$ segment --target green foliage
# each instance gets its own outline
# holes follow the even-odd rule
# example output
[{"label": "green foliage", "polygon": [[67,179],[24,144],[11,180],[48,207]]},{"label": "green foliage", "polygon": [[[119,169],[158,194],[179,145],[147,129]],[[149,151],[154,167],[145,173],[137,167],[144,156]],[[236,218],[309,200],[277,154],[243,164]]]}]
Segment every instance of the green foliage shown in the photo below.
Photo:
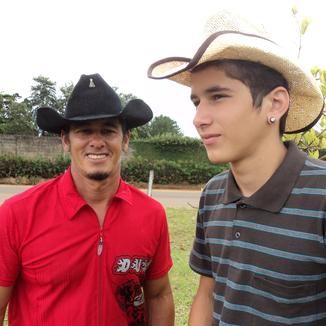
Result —
[{"label": "green foliage", "polygon": [[159,137],[165,135],[172,136],[182,136],[182,133],[177,123],[177,122],[166,116],[161,115],[156,117],[151,121],[145,125],[138,128],[132,131],[132,135],[133,139],[145,139],[155,137]]},{"label": "green foliage", "polygon": [[32,112],[25,102],[19,102],[20,96],[17,94],[9,95],[11,94],[0,94],[0,134],[33,134]]},{"label": "green foliage", "polygon": [[196,161],[204,162],[208,162],[206,151],[202,144],[200,140],[196,138],[166,134],[165,135],[149,138],[132,140],[130,147],[135,150],[133,153],[134,156],[139,157],[153,159],[164,159],[173,161],[188,160],[194,160],[194,153],[196,156]]},{"label": "green foliage", "polygon": [[[193,184],[200,184],[205,183],[213,176],[224,170],[225,166],[212,165],[208,163],[201,163],[190,161],[183,161],[177,162],[162,160],[150,160],[137,158],[124,161],[122,169],[122,175],[125,180],[132,183],[144,182],[148,182],[148,175],[150,170],[154,170],[154,184],[178,184],[182,183]],[[0,178],[16,177],[41,178],[51,178],[63,173],[70,163],[69,157],[62,155],[52,160],[44,158],[29,159],[13,156],[0,156]]]},{"label": "green foliage", "polygon": [[180,184],[184,183],[193,184],[202,184],[207,182],[210,178],[226,169],[226,166],[222,165],[213,165],[209,163],[203,163],[191,161],[182,161],[176,162],[164,160],[152,160],[137,158],[129,160],[122,166],[122,175],[124,179],[132,183],[143,182],[147,182],[150,169],[154,171],[154,184]]},{"label": "green foliage", "polygon": [[[326,117],[324,112],[320,119],[319,123],[314,128],[307,131],[307,132],[290,135],[284,135],[282,140],[292,140],[296,142],[298,146],[310,156],[314,158],[325,159],[326,161],[326,150],[325,146],[326,140]],[[300,55],[302,39],[308,28],[311,21],[308,17],[303,17],[301,20],[297,18],[298,12],[297,8],[293,5],[292,10],[292,15],[296,18],[299,31],[299,39],[298,58]],[[326,70],[323,70],[317,67],[313,67],[311,71],[313,75],[320,84],[321,91],[325,100],[326,92]]]},{"label": "green foliage", "polygon": [[33,78],[33,80],[36,84],[31,87],[31,95],[29,99],[33,107],[48,106],[53,108],[57,108],[56,85],[56,83],[52,81],[47,77],[42,76],[38,76],[38,77]]},{"label": "green foliage", "polygon": [[135,99],[136,99],[136,95],[135,97],[134,95],[130,93],[126,93],[120,92],[118,87],[114,86],[112,87],[114,90],[118,95],[120,99],[121,103],[123,107],[126,106],[126,105],[130,100]]},{"label": "green foliage", "polygon": [[62,173],[66,169],[70,162],[69,158],[64,156],[60,156],[54,160],[50,160],[43,158],[38,158],[33,160],[15,156],[0,156],[0,178],[6,178],[11,177],[15,178],[20,177],[28,177],[51,178]]}]

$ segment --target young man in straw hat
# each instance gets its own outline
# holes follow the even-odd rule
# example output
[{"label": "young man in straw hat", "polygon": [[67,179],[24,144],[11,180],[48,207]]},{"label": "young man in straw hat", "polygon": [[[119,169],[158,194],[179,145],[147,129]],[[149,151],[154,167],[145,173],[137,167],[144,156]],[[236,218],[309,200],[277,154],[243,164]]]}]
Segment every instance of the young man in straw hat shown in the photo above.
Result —
[{"label": "young man in straw hat", "polygon": [[168,78],[191,88],[191,98],[196,109],[194,123],[206,149],[210,161],[216,164],[230,162],[230,170],[214,177],[208,182],[201,196],[196,229],[196,236],[190,258],[190,267],[200,275],[199,286],[191,309],[189,325],[194,326],[217,325],[265,326],[270,325],[326,325],[326,237],[325,233],[326,201],[326,162],[310,159],[291,142],[283,143],[280,136],[285,132],[297,132],[309,129],[316,123],[322,112],[323,100],[321,93],[312,76],[286,55],[281,48],[261,32],[259,28],[232,14],[222,12],[208,21],[209,35],[192,59],[176,57],[160,60],[149,68],[149,78]]},{"label": "young man in straw hat", "polygon": [[37,123],[42,130],[60,134],[64,150],[71,155],[71,166],[63,175],[34,187],[6,201],[0,209],[0,297],[1,325],[6,305],[9,300],[9,325],[45,325],[86,325],[148,325],[174,325],[174,308],[168,273],[172,265],[166,217],[163,207],[159,203],[123,181],[120,175],[122,153],[127,150],[129,141],[129,130],[147,123],[152,117],[152,110],[142,100],[131,100],[123,110],[117,93],[97,74],[82,76],[76,85],[68,102],[64,118],[51,108],[41,107],[37,112]]}]

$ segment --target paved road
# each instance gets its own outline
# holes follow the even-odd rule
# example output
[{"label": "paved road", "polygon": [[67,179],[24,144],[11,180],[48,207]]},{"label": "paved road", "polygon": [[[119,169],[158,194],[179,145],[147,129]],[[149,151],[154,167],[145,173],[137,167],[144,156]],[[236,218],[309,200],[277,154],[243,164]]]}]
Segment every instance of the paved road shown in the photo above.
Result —
[{"label": "paved road", "polygon": [[[196,191],[192,190],[191,191],[185,190],[162,190],[154,189],[152,192],[152,197],[156,199],[162,203],[165,207],[178,208],[193,208],[191,207],[197,208],[198,206],[200,195],[200,191]],[[30,187],[30,186],[3,185],[0,185],[0,203],[2,203],[5,199],[10,197],[15,194],[21,192]],[[145,192],[147,190],[142,190]]]}]

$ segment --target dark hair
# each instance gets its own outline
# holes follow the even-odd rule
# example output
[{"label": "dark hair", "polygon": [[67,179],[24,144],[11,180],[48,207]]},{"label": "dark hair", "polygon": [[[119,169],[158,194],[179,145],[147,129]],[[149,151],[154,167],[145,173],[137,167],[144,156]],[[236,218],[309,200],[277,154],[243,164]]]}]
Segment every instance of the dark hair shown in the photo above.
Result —
[{"label": "dark hair", "polygon": [[[287,80],[277,71],[267,66],[260,63],[244,60],[222,59],[224,60],[209,61],[195,67],[192,72],[197,72],[211,66],[217,67],[222,69],[228,77],[235,79],[240,81],[248,87],[252,96],[253,104],[256,108],[260,108],[264,97],[274,89],[279,86],[284,87],[289,93],[289,88]],[[284,133],[287,115],[288,111],[282,116],[280,123],[280,136]]]},{"label": "dark hair", "polygon": [[[127,124],[125,120],[126,119],[118,118],[117,119],[119,122],[120,123],[123,134],[124,135],[126,135],[130,129],[130,128],[127,127]],[[66,134],[68,134],[70,130],[71,124],[67,123],[62,129],[62,131]],[[84,123],[86,121],[80,121]],[[76,123],[75,121],[74,123]]]}]

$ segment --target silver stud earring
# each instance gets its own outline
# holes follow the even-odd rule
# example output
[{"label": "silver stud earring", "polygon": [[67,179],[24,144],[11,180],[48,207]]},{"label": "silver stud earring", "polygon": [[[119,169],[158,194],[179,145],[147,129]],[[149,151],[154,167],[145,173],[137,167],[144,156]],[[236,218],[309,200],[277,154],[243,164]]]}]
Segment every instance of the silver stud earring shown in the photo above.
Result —
[{"label": "silver stud earring", "polygon": [[275,123],[276,119],[275,117],[271,116],[272,117],[268,117],[268,124],[271,125]]}]

